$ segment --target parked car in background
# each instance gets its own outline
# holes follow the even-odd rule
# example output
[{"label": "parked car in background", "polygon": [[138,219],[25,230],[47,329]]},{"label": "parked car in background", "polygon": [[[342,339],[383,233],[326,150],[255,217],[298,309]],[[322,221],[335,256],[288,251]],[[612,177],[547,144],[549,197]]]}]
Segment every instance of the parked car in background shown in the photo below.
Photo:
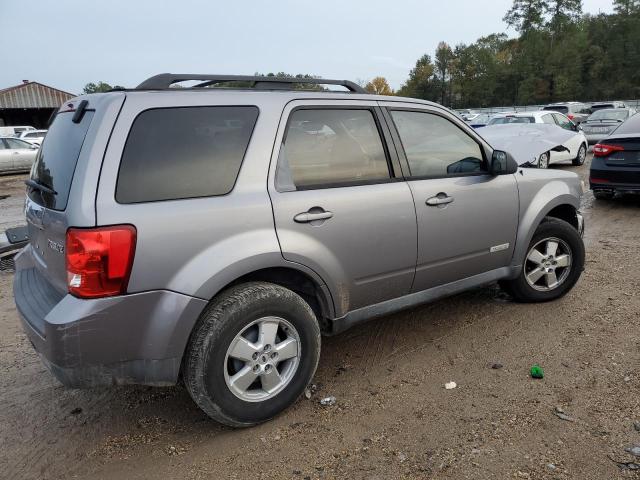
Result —
[{"label": "parked car in background", "polygon": [[[531,165],[546,169],[552,163],[570,161],[575,165],[582,165],[586,158],[588,143],[584,133],[567,117],[558,111],[538,111],[498,114],[491,118],[487,126],[480,133],[491,142],[492,138],[499,143],[494,146],[508,150],[502,142],[511,141],[514,135],[522,137],[529,132],[529,136],[533,136],[540,139],[545,139],[553,144],[553,148],[542,151]],[[541,128],[529,130],[501,130],[500,126],[517,125],[543,125],[543,123],[553,128]],[[512,148],[518,148],[516,137]],[[559,128],[565,132],[558,132]],[[544,142],[544,146],[550,143]]]},{"label": "parked car in background", "polygon": [[572,121],[577,124],[579,124],[587,118],[591,113],[590,107],[584,103],[578,102],[564,102],[560,103],[549,104],[541,109],[545,111],[553,111],[561,113],[567,116]]},{"label": "parked car in background", "polygon": [[613,198],[616,192],[640,192],[640,115],[634,115],[618,127],[609,135],[593,147],[594,156],[590,168],[590,187],[597,199],[608,199]]},{"label": "parked car in background", "polygon": [[0,126],[0,136],[7,137],[16,137],[20,135],[23,131],[34,130],[36,129],[31,126]]},{"label": "parked car in background", "polygon": [[485,113],[481,113],[473,118],[473,120],[467,120],[467,123],[473,128],[480,128],[486,126],[491,118],[492,118],[492,114]]},{"label": "parked car in background", "polygon": [[34,144],[39,145],[41,144],[48,130],[29,130],[21,132],[19,138]]},{"label": "parked car in background", "polygon": [[614,101],[610,102],[603,102],[595,103],[590,106],[590,110],[593,112],[603,109],[622,108],[627,108],[627,106],[624,102],[620,101]]},{"label": "parked car in background", "polygon": [[8,174],[29,171],[36,157],[38,146],[17,138],[11,137],[0,137],[0,174]]},{"label": "parked car in background", "polygon": [[[30,242],[15,258],[14,297],[24,330],[48,368],[68,387],[137,383],[164,386],[182,381],[198,406],[212,418],[235,427],[247,427],[271,419],[298,399],[313,378],[320,356],[321,334],[336,334],[359,323],[497,280],[519,302],[545,302],[560,298],[574,287],[584,267],[583,222],[578,210],[583,187],[575,172],[520,169],[509,153],[492,148],[478,133],[442,106],[421,100],[371,95],[353,82],[301,78],[198,76],[162,74],[144,81],[137,89],[85,95],[69,101],[55,117],[27,183],[26,213]],[[211,88],[170,88],[176,81],[196,81],[201,86],[241,79],[255,86],[251,89]],[[295,90],[295,84],[327,84],[332,82],[351,91],[346,93]]]},{"label": "parked car in background", "polygon": [[607,136],[629,118],[637,113],[635,109],[629,108],[609,108],[597,110],[592,114],[581,124],[581,128],[587,138],[589,145],[595,144]]}]

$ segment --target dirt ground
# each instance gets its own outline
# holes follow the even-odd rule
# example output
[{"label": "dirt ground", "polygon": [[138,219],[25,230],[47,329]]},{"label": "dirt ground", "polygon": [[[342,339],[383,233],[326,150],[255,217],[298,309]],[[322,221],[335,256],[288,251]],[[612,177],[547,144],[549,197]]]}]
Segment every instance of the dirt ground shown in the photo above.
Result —
[{"label": "dirt ground", "polygon": [[[640,387],[640,197],[596,202],[589,191],[584,200],[587,254],[586,272],[574,290],[562,300],[550,304],[526,305],[512,303],[493,285],[354,328],[338,337],[323,339],[322,359],[314,381],[319,387],[311,399],[303,398],[272,422],[251,429],[233,430],[214,423],[196,408],[184,388],[123,387],[97,390],[70,390],[61,386],[44,368],[19,326],[11,291],[12,273],[0,273],[0,479],[118,479],[327,478],[372,479],[395,478],[426,479],[593,479],[640,478],[640,471],[625,469],[623,463],[640,461],[624,451],[640,440]],[[20,177],[0,180],[0,190],[13,196],[0,201],[1,225],[12,222],[22,205]],[[544,366],[545,379],[533,380],[527,373],[534,362]],[[330,394],[338,398],[335,406],[321,407],[319,399]],[[586,167],[556,166],[588,175]],[[455,380],[458,388],[445,390],[444,383]],[[563,410],[568,420],[557,417],[556,408]]]}]

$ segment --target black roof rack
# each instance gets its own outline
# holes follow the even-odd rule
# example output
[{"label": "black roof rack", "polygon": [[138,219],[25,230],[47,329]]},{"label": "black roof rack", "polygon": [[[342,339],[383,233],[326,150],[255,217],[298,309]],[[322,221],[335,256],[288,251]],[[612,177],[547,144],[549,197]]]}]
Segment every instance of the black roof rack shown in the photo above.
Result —
[{"label": "black roof rack", "polygon": [[149,78],[136,87],[137,90],[153,90],[170,88],[172,84],[184,81],[202,81],[191,88],[198,88],[207,87],[218,83],[231,82],[253,82],[253,88],[274,89],[290,89],[293,84],[314,84],[318,85],[322,84],[343,86],[353,93],[369,93],[356,83],[346,80],[336,80],[317,78],[297,78],[293,77],[222,75],[196,74],[180,74],[162,73]]}]

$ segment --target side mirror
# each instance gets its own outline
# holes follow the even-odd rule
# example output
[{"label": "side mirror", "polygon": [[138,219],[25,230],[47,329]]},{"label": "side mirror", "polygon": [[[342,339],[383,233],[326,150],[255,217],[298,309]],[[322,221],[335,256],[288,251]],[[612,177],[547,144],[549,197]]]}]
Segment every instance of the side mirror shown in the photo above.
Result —
[{"label": "side mirror", "polygon": [[495,176],[500,175],[512,174],[516,173],[519,167],[518,164],[510,154],[506,152],[498,150],[494,150],[492,156],[490,169],[490,173]]}]

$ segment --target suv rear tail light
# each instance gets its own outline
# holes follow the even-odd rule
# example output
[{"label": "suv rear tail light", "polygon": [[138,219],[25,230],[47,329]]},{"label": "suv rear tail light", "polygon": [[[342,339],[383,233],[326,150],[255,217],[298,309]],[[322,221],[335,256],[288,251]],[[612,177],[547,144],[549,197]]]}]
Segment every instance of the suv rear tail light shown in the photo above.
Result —
[{"label": "suv rear tail light", "polygon": [[603,157],[607,156],[612,153],[618,151],[624,151],[624,147],[618,145],[600,144],[596,144],[593,148],[593,152],[594,156],[599,157]]},{"label": "suv rear tail light", "polygon": [[66,259],[67,281],[69,293],[81,298],[93,298],[117,295],[125,293],[132,267],[136,242],[136,228],[130,225],[119,225],[89,229],[78,229],[70,228],[66,235]]},{"label": "suv rear tail light", "polygon": [[571,120],[573,120],[575,118],[574,115],[570,114],[568,114],[567,117]]}]

